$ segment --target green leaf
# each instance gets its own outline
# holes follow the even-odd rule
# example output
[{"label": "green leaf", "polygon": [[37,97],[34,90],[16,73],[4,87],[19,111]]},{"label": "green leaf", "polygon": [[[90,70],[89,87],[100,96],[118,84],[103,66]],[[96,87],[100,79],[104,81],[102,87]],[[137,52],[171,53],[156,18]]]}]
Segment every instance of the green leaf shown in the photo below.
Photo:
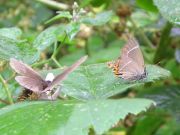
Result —
[{"label": "green leaf", "polygon": [[39,102],[35,102],[23,103],[17,104],[3,108],[0,112],[0,134],[15,135],[33,135],[31,134],[46,135],[52,134],[55,135],[88,135],[89,128],[92,126],[97,134],[101,134],[111,128],[113,124],[116,124],[120,119],[124,119],[128,113],[137,114],[142,111],[144,111],[154,103],[153,101],[144,99],[122,99],[118,100],[98,100],[86,102],[69,101]]},{"label": "green leaf", "polygon": [[[122,47],[124,43],[124,41],[122,40],[115,40],[112,42],[108,44],[108,48],[104,48],[103,45],[103,40],[96,35],[94,38],[93,36],[88,39],[88,46],[90,54],[90,55],[85,64],[88,64],[103,63],[117,58],[117,54],[121,54],[120,53],[119,49]],[[85,55],[85,51],[81,49],[82,50],[75,51],[75,52],[65,56],[61,59],[60,58],[60,62],[64,65],[69,65],[73,64],[74,61],[78,59],[84,55]],[[120,45],[120,48],[119,47]],[[105,54],[107,55],[104,55]]]},{"label": "green leaf", "polygon": [[180,5],[180,1],[178,0],[154,0],[155,5],[156,5],[161,13],[165,18],[171,22],[176,23],[174,24],[179,24],[180,26],[180,7],[179,9]]},{"label": "green leaf", "polygon": [[0,59],[9,60],[10,58],[14,58],[19,59],[25,62],[30,64],[38,60],[39,58],[39,54],[37,50],[30,45],[24,42],[19,42],[16,40],[11,39],[0,35]]},{"label": "green leaf", "polygon": [[56,37],[55,32],[57,28],[58,27],[53,26],[55,27],[50,27],[46,29],[38,35],[36,39],[34,40],[33,45],[33,46],[39,50],[41,52],[51,45],[56,41]]},{"label": "green leaf", "polygon": [[146,116],[142,116],[136,120],[135,124],[133,124],[133,125],[128,132],[128,135],[152,135],[152,132],[154,135],[158,135],[160,134],[155,134],[157,130],[158,129],[162,127],[162,125],[166,123],[166,119],[167,119],[166,117],[168,116],[167,113],[159,111],[160,110],[155,110],[157,111],[148,112],[144,115]]},{"label": "green leaf", "polygon": [[158,107],[163,109],[171,113],[176,119],[176,120],[180,122],[180,112],[179,114],[180,106],[180,85],[175,85],[173,86],[167,86],[155,87],[144,90],[146,91],[142,91],[139,93],[139,97],[145,97],[150,99],[154,99],[152,100],[156,101]]},{"label": "green leaf", "polygon": [[16,27],[12,27],[10,28],[1,28],[0,31],[0,35],[8,38],[16,40],[18,38],[22,35],[22,31],[18,28]]},{"label": "green leaf", "polygon": [[[61,92],[78,99],[84,100],[95,99],[104,99],[112,96],[116,94],[121,93],[128,89],[128,88],[142,84],[146,82],[151,82],[155,80],[169,76],[170,72],[157,66],[151,65],[147,65],[146,67],[148,75],[146,79],[142,80],[143,81],[128,82],[116,77],[115,76],[112,72],[112,70],[108,68],[106,63],[102,64],[94,64],[86,66],[82,66],[80,67],[68,76],[67,79],[62,82],[62,85]],[[59,74],[61,70],[59,69],[55,69],[57,70],[44,71],[43,74],[48,74],[46,73],[51,72],[55,74],[55,75]]]},{"label": "green leaf", "polygon": [[72,17],[72,16],[69,11],[59,11],[58,14],[59,15],[57,15],[46,22],[47,23],[49,23],[60,19],[63,18],[71,19]]},{"label": "green leaf", "polygon": [[135,11],[137,12],[133,12],[131,16],[133,20],[137,26],[138,27],[145,27],[149,25],[153,25],[151,24],[156,22],[154,21],[156,21],[160,18],[158,18],[159,16],[157,14],[153,13],[149,13],[141,11]]},{"label": "green leaf", "polygon": [[157,12],[158,11],[156,6],[154,5],[153,0],[136,0],[137,5],[143,9],[148,10],[146,11]]},{"label": "green leaf", "polygon": [[111,11],[104,11],[106,12],[102,12],[98,14],[93,18],[94,17],[86,17],[81,19],[81,21],[82,23],[96,26],[105,24],[106,23],[111,20],[112,16],[113,16],[113,12]]},{"label": "green leaf", "polygon": [[79,23],[75,23],[71,22],[72,23],[67,24],[66,29],[65,28],[66,33],[70,40],[72,40],[76,35],[79,31],[80,29],[80,24]]}]

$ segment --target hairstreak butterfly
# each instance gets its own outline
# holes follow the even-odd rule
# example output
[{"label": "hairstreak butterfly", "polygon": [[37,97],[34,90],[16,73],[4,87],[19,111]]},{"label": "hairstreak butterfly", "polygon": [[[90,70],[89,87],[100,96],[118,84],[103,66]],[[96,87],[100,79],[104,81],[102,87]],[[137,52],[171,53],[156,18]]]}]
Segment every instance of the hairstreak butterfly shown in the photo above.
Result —
[{"label": "hairstreak butterfly", "polygon": [[18,83],[26,89],[23,93],[24,93],[23,96],[26,97],[30,97],[33,99],[50,99],[55,100],[59,95],[59,90],[58,88],[55,92],[54,89],[55,87],[63,81],[66,77],[83,63],[87,58],[87,56],[85,56],[81,58],[72,65],[64,70],[64,71],[55,77],[54,77],[52,73],[48,73],[46,79],[43,79],[38,72],[37,72],[29,66],[21,61],[17,60],[13,58],[10,59],[10,66],[21,76],[16,76],[15,79]]},{"label": "hairstreak butterfly", "polygon": [[108,66],[113,69],[114,74],[119,77],[123,78],[125,80],[139,80],[145,78],[147,76],[146,67],[145,69],[144,59],[138,43],[136,39],[133,37],[128,37],[128,40],[124,47],[122,48],[121,53],[121,57],[119,57],[116,61],[108,63]]}]

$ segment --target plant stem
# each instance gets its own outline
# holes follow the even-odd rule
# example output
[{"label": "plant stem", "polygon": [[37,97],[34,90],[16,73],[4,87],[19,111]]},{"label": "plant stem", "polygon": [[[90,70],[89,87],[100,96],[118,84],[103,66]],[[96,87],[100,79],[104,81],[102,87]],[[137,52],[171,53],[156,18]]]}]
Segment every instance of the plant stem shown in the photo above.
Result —
[{"label": "plant stem", "polygon": [[85,52],[89,57],[90,55],[89,46],[87,41],[86,39],[85,48]]},{"label": "plant stem", "polygon": [[53,55],[51,58],[58,67],[62,67]]},{"label": "plant stem", "polygon": [[62,41],[59,45],[58,48],[57,46],[57,42],[56,45],[57,48],[55,48],[54,49],[53,56],[55,57],[59,51],[60,49],[63,45],[63,44],[65,41],[67,37],[67,36],[66,32],[64,38]]},{"label": "plant stem", "polygon": [[7,80],[6,78],[6,83],[10,81],[12,78],[13,80],[16,74],[14,71],[13,73]]},{"label": "plant stem", "polygon": [[171,30],[171,28],[174,26],[169,22],[167,22],[162,32],[162,33],[158,47],[154,58],[154,63],[156,63],[160,61],[162,59],[166,57],[167,57],[168,51],[168,46],[170,42],[170,37],[169,37]]},{"label": "plant stem", "polygon": [[52,54],[51,58],[55,64],[59,67],[61,67],[61,66],[57,60],[56,60],[57,46],[57,41],[55,41],[54,46],[53,54]]},{"label": "plant stem", "polygon": [[48,63],[52,60],[50,59],[46,59],[48,60],[44,60],[40,62],[32,64],[32,67],[37,67],[43,64]]},{"label": "plant stem", "polygon": [[155,49],[154,45],[153,45],[149,39],[148,39],[143,30],[137,27],[137,26],[131,17],[129,17],[129,20],[135,28],[137,31],[138,29],[139,34],[147,45],[153,49]]},{"label": "plant stem", "polygon": [[6,82],[2,76],[0,74],[0,81],[1,81],[3,85],[8,98],[10,104],[13,104],[13,102],[10,90],[9,89]]},{"label": "plant stem", "polygon": [[51,0],[36,0],[42,3],[52,7],[59,10],[61,9],[62,11],[62,9],[65,10],[69,9],[70,7],[66,4],[55,1]]}]

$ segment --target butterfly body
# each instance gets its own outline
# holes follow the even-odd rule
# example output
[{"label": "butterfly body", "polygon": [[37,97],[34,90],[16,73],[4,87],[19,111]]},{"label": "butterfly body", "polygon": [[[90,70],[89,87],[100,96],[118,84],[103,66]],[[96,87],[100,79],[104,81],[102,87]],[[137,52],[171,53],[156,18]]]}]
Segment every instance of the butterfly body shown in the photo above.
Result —
[{"label": "butterfly body", "polygon": [[135,39],[136,38],[129,38],[126,44],[122,49],[121,53],[121,57],[119,57],[116,61],[112,62],[109,63],[108,66],[113,69],[114,74],[118,77],[122,78],[122,79],[131,81],[134,80],[139,80],[144,79],[147,75],[146,68],[145,68],[143,56],[138,43]]}]

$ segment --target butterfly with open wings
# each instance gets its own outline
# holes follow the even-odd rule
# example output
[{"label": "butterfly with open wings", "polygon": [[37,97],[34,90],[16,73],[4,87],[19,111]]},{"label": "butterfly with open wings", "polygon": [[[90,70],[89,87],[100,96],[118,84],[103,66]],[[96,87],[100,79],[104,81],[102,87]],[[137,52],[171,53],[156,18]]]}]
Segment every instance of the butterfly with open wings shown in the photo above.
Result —
[{"label": "butterfly with open wings", "polygon": [[147,76],[146,67],[145,69],[144,59],[142,53],[140,49],[139,44],[135,38],[133,37],[128,37],[128,40],[124,47],[122,48],[121,53],[121,57],[119,57],[116,61],[108,63],[109,68],[112,68],[115,75],[125,80],[131,81],[134,80],[139,80],[143,79]]},{"label": "butterfly with open wings", "polygon": [[72,65],[64,70],[61,74],[58,75],[54,78],[53,74],[51,73],[48,74],[45,80],[41,77],[39,73],[37,72],[29,66],[21,61],[19,61],[13,58],[10,59],[10,66],[21,76],[16,76],[15,79],[18,83],[26,89],[24,93],[24,95],[33,97],[32,96],[36,97],[36,99],[42,99],[55,100],[59,95],[60,90],[58,88],[55,92],[53,89],[59,84],[72,72],[82,64],[87,58],[87,56],[85,56],[81,58]]}]

